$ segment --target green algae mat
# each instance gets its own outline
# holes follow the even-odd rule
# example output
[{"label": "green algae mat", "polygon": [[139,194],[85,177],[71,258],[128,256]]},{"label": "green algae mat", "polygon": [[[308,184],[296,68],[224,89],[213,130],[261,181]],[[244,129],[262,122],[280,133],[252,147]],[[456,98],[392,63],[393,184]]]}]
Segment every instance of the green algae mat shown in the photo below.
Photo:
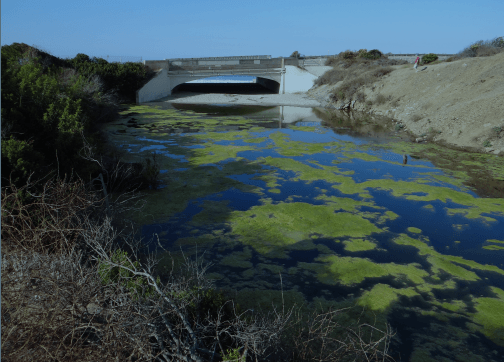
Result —
[{"label": "green algae mat", "polygon": [[267,117],[247,111],[246,107],[226,108],[215,107],[206,112],[142,105],[128,107],[121,112],[121,120],[103,126],[112,143],[124,151],[124,161],[140,162],[155,151],[161,172],[161,188],[141,192],[147,206],[141,211],[126,216],[141,225],[143,236],[161,243],[171,254],[160,253],[160,268],[171,267],[171,258],[199,255],[212,263],[208,276],[215,280],[217,286],[234,290],[243,306],[266,307],[281,300],[280,289],[291,303],[353,308],[345,323],[365,318],[381,327],[388,323],[398,332],[390,348],[405,361],[503,361],[504,351],[504,161],[502,157],[456,151],[431,144],[418,144],[392,138],[379,140],[359,135],[357,127],[336,127],[316,117],[291,123],[282,123],[280,113],[270,106]]}]

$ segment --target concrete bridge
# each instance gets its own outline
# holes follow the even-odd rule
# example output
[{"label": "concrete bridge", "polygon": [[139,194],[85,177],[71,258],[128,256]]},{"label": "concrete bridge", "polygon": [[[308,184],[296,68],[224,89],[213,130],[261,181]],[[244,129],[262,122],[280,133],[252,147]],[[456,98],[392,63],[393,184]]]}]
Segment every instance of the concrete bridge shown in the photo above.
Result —
[{"label": "concrete bridge", "polygon": [[[313,86],[313,81],[326,71],[332,68],[324,65],[329,56],[314,56],[299,58],[286,57],[273,58],[267,55],[252,56],[211,57],[205,58],[184,58],[143,61],[144,65],[157,72],[156,76],[139,90],[136,95],[137,104],[151,101],[168,96],[177,86],[190,81],[219,76],[238,75],[245,75],[258,78],[256,82],[276,93],[286,93],[305,92]],[[388,58],[406,60],[412,63],[416,57],[415,54],[387,54]],[[449,54],[439,55],[440,60],[448,58]]]},{"label": "concrete bridge", "polygon": [[[291,93],[309,90],[313,85],[313,81],[321,74],[302,68],[304,60],[293,58],[271,58],[271,56],[241,56],[237,57],[191,58],[144,61],[145,65],[159,74],[137,92],[137,103],[147,102],[170,95],[177,86],[190,81],[219,76],[238,75],[257,77],[256,83],[260,84],[276,93]],[[321,66],[328,69],[329,67]]]}]

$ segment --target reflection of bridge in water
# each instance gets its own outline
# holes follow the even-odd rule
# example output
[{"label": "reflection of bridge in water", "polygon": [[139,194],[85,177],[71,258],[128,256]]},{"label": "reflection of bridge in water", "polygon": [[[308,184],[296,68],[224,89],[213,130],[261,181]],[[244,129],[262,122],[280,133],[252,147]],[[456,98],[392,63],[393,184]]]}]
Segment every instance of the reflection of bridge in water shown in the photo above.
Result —
[{"label": "reflection of bridge in water", "polygon": [[243,115],[248,118],[265,120],[266,119],[270,119],[273,123],[277,123],[278,127],[282,128],[282,123],[311,122],[320,122],[321,120],[314,112],[312,108],[306,107],[284,106],[261,106],[239,105],[231,105],[227,104],[219,105],[208,105],[202,104],[200,105],[176,103],[171,104],[175,109],[184,110],[190,110],[203,113],[210,113],[218,112],[218,114],[226,114],[226,109],[229,109],[229,115],[239,115],[242,108],[243,112]]}]

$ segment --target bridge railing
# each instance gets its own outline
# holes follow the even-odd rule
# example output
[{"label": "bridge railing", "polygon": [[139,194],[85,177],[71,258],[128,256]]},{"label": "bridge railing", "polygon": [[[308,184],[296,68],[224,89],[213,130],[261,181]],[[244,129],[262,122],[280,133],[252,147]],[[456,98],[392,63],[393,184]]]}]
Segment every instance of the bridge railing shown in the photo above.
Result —
[{"label": "bridge railing", "polygon": [[252,74],[279,74],[285,71],[281,68],[275,68],[253,69],[245,69],[241,68],[237,69],[223,69],[218,68],[214,69],[190,70],[172,70],[168,71],[168,75],[173,76],[179,75],[184,76],[209,76],[230,75],[237,74],[241,75]]}]

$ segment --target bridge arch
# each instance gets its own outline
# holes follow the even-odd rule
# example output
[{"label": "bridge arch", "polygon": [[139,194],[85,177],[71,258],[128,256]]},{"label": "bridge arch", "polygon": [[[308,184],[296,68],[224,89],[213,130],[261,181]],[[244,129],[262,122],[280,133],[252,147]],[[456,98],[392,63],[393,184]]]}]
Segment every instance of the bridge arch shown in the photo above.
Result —
[{"label": "bridge arch", "polygon": [[274,92],[278,94],[280,90],[281,74],[256,74],[249,72],[241,74],[237,72],[226,74],[224,72],[217,74],[219,75],[213,74],[204,75],[172,74],[169,77],[169,95],[179,86],[190,81],[199,80],[221,76],[240,75],[256,77],[257,83]]}]

